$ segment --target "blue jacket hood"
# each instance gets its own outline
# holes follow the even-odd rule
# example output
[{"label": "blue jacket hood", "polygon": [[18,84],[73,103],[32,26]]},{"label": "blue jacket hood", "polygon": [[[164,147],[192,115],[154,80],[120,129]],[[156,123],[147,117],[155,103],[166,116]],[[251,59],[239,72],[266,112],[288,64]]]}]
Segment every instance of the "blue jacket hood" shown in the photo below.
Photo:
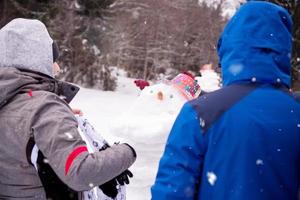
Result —
[{"label": "blue jacket hood", "polygon": [[219,40],[218,46],[218,50],[223,76],[223,85],[229,85],[238,82],[249,82],[253,81],[271,84],[280,83],[290,88],[291,79],[290,75],[291,67],[290,60],[291,56],[292,40],[291,29],[292,31],[292,22],[291,17],[285,9],[272,3],[255,1],[250,1],[242,6],[227,24]]}]

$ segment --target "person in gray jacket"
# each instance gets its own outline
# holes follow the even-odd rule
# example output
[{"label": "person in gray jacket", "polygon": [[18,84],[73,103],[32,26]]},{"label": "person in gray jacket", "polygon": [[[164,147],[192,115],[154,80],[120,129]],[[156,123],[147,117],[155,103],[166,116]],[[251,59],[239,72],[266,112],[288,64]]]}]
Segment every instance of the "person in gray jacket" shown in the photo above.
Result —
[{"label": "person in gray jacket", "polygon": [[11,21],[0,30],[0,158],[0,199],[48,199],[45,189],[37,171],[31,162],[33,142],[43,155],[47,164],[51,167],[57,177],[72,190],[79,191],[89,190],[94,186],[103,184],[117,176],[129,168],[135,162],[136,154],[133,148],[127,144],[114,145],[102,151],[91,154],[87,151],[86,143],[81,139],[77,129],[78,123],[71,109],[68,104],[78,91],[77,87],[68,83],[60,81],[54,78],[55,71],[59,69],[55,61],[57,56],[54,43],[43,23],[37,20],[23,19],[19,18]]}]

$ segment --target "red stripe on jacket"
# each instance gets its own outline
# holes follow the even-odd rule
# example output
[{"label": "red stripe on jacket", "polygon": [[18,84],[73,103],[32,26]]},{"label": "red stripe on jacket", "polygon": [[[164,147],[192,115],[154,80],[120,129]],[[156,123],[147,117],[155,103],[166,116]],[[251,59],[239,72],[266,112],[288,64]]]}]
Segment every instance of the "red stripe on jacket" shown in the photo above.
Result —
[{"label": "red stripe on jacket", "polygon": [[86,146],[81,146],[79,147],[78,147],[71,152],[68,157],[65,165],[65,174],[66,176],[73,162],[78,155],[83,152],[88,151]]}]

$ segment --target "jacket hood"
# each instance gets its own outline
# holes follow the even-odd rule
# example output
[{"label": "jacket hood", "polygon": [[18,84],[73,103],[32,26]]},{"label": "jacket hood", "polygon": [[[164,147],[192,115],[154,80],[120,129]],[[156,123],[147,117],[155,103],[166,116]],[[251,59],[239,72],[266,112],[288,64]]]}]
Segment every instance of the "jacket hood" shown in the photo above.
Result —
[{"label": "jacket hood", "polygon": [[290,87],[291,79],[290,75],[291,67],[290,60],[291,56],[292,40],[291,30],[292,28],[292,21],[288,12],[283,8],[272,3],[255,1],[250,1],[242,6],[227,24],[219,40],[218,47],[218,52],[222,69],[223,81],[223,85],[229,85],[238,82],[255,82],[271,84],[282,84],[285,86]]},{"label": "jacket hood", "polygon": [[3,27],[0,31],[0,67],[14,67],[22,69],[27,69],[42,73],[53,77],[53,58],[52,45],[53,41],[50,36],[44,24],[38,20],[34,20],[18,18],[13,20]]},{"label": "jacket hood", "polygon": [[31,71],[27,70],[22,70],[11,67],[0,67],[0,109],[8,103],[9,103],[12,98],[21,93],[26,93],[30,91],[46,91],[51,92],[56,94],[62,98],[69,104],[79,90],[78,87],[69,83],[57,80],[49,76],[44,75],[44,74]]}]

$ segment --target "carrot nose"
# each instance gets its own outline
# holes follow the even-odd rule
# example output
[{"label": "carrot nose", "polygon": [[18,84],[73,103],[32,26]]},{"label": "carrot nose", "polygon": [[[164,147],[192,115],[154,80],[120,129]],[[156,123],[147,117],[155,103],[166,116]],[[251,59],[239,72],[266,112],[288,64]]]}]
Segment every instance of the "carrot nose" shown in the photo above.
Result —
[{"label": "carrot nose", "polygon": [[157,94],[157,97],[159,100],[163,100],[163,94],[160,90]]}]

